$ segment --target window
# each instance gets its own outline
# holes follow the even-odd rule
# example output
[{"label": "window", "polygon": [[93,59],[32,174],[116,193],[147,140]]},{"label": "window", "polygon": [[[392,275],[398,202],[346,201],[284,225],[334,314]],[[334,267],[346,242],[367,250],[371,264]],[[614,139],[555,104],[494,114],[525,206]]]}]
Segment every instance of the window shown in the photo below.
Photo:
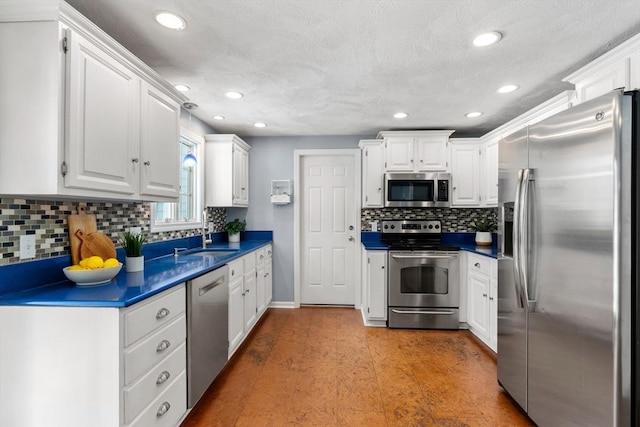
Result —
[{"label": "window", "polygon": [[203,137],[181,128],[180,143],[180,156],[181,162],[186,154],[191,153],[197,158],[198,162],[195,166],[186,166],[181,163],[180,176],[180,195],[177,203],[151,203],[151,215],[150,228],[152,232],[158,232],[197,228],[201,226],[202,217],[203,181],[203,150],[204,142]]}]

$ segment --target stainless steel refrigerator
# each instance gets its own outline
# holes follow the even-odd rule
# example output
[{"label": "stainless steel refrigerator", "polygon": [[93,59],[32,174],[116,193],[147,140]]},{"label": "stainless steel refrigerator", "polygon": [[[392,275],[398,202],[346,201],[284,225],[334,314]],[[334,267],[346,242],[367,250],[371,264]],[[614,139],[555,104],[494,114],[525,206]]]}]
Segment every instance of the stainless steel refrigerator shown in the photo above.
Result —
[{"label": "stainless steel refrigerator", "polygon": [[499,147],[498,367],[498,381],[538,426],[638,426],[638,318],[638,207],[640,197],[638,121],[638,93],[615,91],[569,109],[503,139]]}]

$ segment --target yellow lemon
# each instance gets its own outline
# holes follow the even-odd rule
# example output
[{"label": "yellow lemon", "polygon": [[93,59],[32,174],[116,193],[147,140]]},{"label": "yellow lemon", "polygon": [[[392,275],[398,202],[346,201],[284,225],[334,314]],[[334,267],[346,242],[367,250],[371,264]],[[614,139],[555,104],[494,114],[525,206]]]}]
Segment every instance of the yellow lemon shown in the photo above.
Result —
[{"label": "yellow lemon", "polygon": [[87,265],[89,258],[84,258],[86,259],[82,259],[79,263],[79,266],[83,268],[83,269],[88,267],[87,266]]},{"label": "yellow lemon", "polygon": [[105,260],[103,264],[103,268],[115,267],[120,265],[119,261],[117,259],[113,258],[108,258],[110,259]]},{"label": "yellow lemon", "polygon": [[88,257],[86,266],[90,269],[95,269],[102,268],[104,263],[101,257],[97,256],[93,256],[89,258]]},{"label": "yellow lemon", "polygon": [[85,269],[81,266],[76,264],[77,265],[73,265],[68,268],[68,270],[83,270]]}]

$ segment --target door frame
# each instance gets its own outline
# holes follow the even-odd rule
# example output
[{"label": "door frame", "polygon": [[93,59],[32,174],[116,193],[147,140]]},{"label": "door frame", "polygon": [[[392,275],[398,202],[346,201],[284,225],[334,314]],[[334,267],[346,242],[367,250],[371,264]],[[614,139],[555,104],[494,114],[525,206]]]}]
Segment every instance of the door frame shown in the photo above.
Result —
[{"label": "door frame", "polygon": [[355,240],[354,245],[354,305],[356,309],[360,309],[362,300],[361,281],[361,204],[361,149],[311,149],[309,150],[294,150],[294,184],[293,188],[294,226],[294,307],[299,308],[301,304],[300,300],[301,298],[300,279],[301,275],[301,260],[300,256],[301,242],[302,237],[300,228],[301,222],[301,210],[300,197],[304,171],[301,165],[304,158],[318,156],[352,156],[354,160],[354,201],[355,205],[354,209],[355,213],[354,236]]}]

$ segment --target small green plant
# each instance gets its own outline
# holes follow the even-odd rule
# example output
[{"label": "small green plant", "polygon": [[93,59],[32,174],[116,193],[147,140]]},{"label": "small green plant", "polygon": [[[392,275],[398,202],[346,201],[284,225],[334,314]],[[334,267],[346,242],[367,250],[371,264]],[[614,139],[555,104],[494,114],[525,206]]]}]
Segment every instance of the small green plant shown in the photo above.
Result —
[{"label": "small green plant", "polygon": [[242,222],[238,219],[234,219],[234,220],[225,224],[225,228],[228,233],[231,234],[236,234],[242,232],[240,231],[245,231],[246,227],[246,220],[243,220]]},{"label": "small green plant", "polygon": [[125,232],[118,240],[125,252],[128,257],[137,257],[141,256],[142,248],[143,245],[147,240],[146,236],[142,234],[133,234],[129,232]]},{"label": "small green plant", "polygon": [[491,232],[496,230],[497,225],[495,221],[491,219],[487,218],[481,218],[474,221],[470,226],[473,230],[480,232]]}]

